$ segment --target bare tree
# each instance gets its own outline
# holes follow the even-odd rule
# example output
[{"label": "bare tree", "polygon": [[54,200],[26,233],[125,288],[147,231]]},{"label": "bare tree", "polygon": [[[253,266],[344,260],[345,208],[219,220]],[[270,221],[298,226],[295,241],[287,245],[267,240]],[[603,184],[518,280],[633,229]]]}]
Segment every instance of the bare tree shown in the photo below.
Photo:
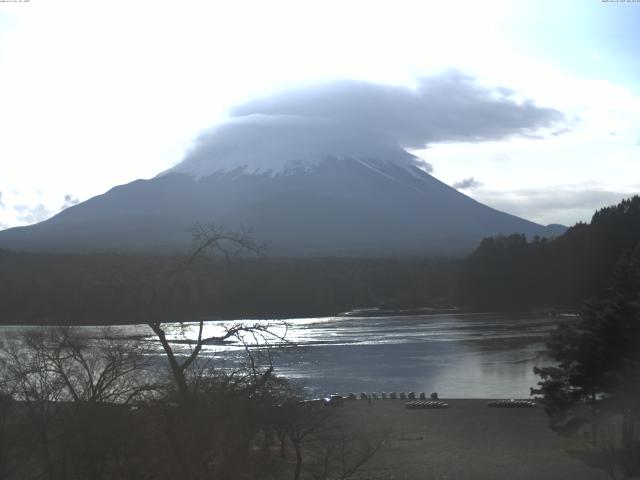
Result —
[{"label": "bare tree", "polygon": [[35,353],[43,358],[46,371],[63,382],[64,400],[72,401],[77,404],[86,403],[107,403],[127,405],[135,401],[141,400],[157,391],[158,385],[151,373],[148,359],[145,355],[147,349],[138,341],[112,338],[112,331],[109,327],[101,328],[97,336],[90,338],[86,335],[81,335],[78,330],[71,327],[59,327],[37,335],[33,334],[25,338],[25,345],[28,350]]},{"label": "bare tree", "polygon": [[[158,388],[150,371],[146,370],[147,362],[139,343],[131,340],[116,341],[111,339],[107,329],[102,329],[98,337],[92,339],[79,333],[76,328],[60,327],[34,330],[11,339],[0,353],[2,361],[2,380],[12,400],[18,401],[15,417],[25,418],[21,430],[26,439],[21,451],[26,454],[23,468],[29,471],[40,468],[49,479],[73,478],[73,472],[84,478],[98,478],[106,471],[109,460],[122,444],[122,424],[126,421],[128,405],[156,394]],[[41,461],[33,463],[32,445],[38,446]]]},{"label": "bare tree", "polygon": [[0,480],[6,480],[10,453],[13,446],[9,437],[11,428],[11,419],[14,415],[13,406],[14,408],[14,402],[11,394],[8,390],[4,380],[3,376],[0,376]]},{"label": "bare tree", "polygon": [[[181,356],[176,353],[167,335],[166,317],[151,318],[146,322],[158,339],[165,353],[173,379],[181,401],[188,401],[192,396],[188,380],[188,372],[205,346],[219,344],[231,339],[241,342],[245,347],[253,376],[255,388],[260,388],[274,369],[270,364],[267,369],[260,373],[248,347],[247,335],[253,338],[257,343],[267,344],[269,338],[283,340],[283,335],[277,335],[269,325],[258,323],[249,324],[237,323],[226,327],[223,334],[212,336],[203,336],[205,321],[201,316],[197,322],[197,337],[188,343],[190,350],[187,355]],[[229,232],[213,224],[205,225],[197,224],[192,230],[194,246],[192,251],[171,274],[172,278],[163,296],[170,299],[175,296],[188,274],[193,272],[196,263],[206,260],[213,255],[222,255],[228,258],[244,253],[261,254],[264,248],[255,243],[250,232],[243,230],[236,232]],[[159,294],[155,291],[152,296],[156,300]],[[155,307],[151,311],[158,311]]]},{"label": "bare tree", "polygon": [[3,352],[2,358],[4,379],[15,399],[19,401],[35,436],[36,451],[39,452],[46,477],[52,480],[56,478],[55,457],[52,451],[52,440],[53,424],[57,420],[60,410],[58,400],[64,397],[64,381],[59,377],[51,374],[47,358],[41,349],[31,349],[30,344],[38,342],[38,338],[42,337],[42,333],[31,331],[24,335],[23,341],[16,340],[9,343]]},{"label": "bare tree", "polygon": [[321,480],[331,479],[336,480],[346,480],[354,476],[374,457],[384,444],[381,438],[373,439],[358,437],[352,434],[348,434],[343,426],[334,424],[332,431],[323,439],[316,451],[315,467],[312,472],[314,479]]},{"label": "bare tree", "polygon": [[326,428],[329,418],[331,412],[318,403],[297,403],[290,411],[288,415],[289,426],[288,429],[288,435],[293,445],[296,458],[296,462],[294,476],[294,480],[299,480],[302,468],[303,456],[303,444],[311,437],[318,434],[322,430]]},{"label": "bare tree", "polygon": [[282,434],[286,433],[295,453],[295,465],[293,475],[294,480],[303,478],[345,480],[353,477],[368,461],[372,459],[385,442],[380,438],[366,438],[346,429],[339,414],[335,409],[324,406],[320,401],[302,401],[291,398],[280,406],[280,415],[275,417],[274,422],[281,444],[281,456],[284,456],[284,443]]}]

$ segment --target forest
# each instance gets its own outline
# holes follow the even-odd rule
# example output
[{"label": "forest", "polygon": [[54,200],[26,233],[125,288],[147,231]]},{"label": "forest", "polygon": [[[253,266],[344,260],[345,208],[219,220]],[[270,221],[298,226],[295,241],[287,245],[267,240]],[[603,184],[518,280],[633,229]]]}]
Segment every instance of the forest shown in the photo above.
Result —
[{"label": "forest", "polygon": [[459,260],[443,258],[377,258],[357,259],[325,258],[303,259],[271,258],[267,256],[213,257],[200,260],[182,280],[181,288],[169,297],[160,294],[185,256],[147,256],[128,254],[63,255],[23,253],[0,251],[0,322],[7,324],[89,324],[93,325],[143,323],[151,301],[165,317],[173,314],[175,320],[193,320],[200,316],[215,318],[261,318],[334,315],[351,309],[376,306],[387,309],[414,308],[427,306],[446,307],[451,300]]},{"label": "forest", "polygon": [[529,241],[522,235],[517,234],[484,239],[475,251],[463,261],[457,277],[456,296],[459,302],[480,309],[501,309],[524,310],[539,308],[553,308],[576,309],[587,299],[604,295],[617,276],[628,275],[629,270],[635,272],[623,288],[632,289],[637,287],[640,258],[640,197],[635,196],[616,205],[604,208],[594,213],[590,223],[579,223],[569,229],[562,235],[554,239],[536,238]]}]

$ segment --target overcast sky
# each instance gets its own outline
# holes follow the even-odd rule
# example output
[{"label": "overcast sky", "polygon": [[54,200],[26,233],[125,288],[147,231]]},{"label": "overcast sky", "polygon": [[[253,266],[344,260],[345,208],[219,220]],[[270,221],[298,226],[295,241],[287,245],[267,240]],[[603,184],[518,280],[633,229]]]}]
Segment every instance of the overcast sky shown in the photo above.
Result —
[{"label": "overcast sky", "polygon": [[[256,113],[299,114],[299,108],[308,113],[307,94],[312,91],[336,101],[322,110],[325,116],[349,114],[352,122],[367,122],[366,105],[380,101],[401,120],[381,126],[430,165],[434,176],[486,204],[540,223],[572,223],[589,219],[593,211],[640,190],[640,4],[585,0],[412,2],[334,1],[181,2],[32,0],[28,2],[0,2],[0,228],[33,223],[125,182],[152,177],[180,162],[200,133],[235,116]],[[498,127],[480,122],[472,115],[490,100],[498,106]],[[344,110],[339,108],[355,86],[366,101]],[[441,129],[433,131],[434,117]],[[440,103],[441,98],[461,100]]]}]

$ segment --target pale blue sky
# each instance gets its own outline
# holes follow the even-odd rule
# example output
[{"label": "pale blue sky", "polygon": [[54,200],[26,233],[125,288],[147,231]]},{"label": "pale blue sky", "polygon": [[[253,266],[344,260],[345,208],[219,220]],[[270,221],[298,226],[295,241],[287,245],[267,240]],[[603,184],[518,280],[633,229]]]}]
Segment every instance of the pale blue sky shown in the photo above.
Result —
[{"label": "pale blue sky", "polygon": [[506,34],[514,42],[514,46],[523,56],[535,56],[582,77],[596,79],[603,78],[629,87],[636,93],[640,93],[640,63],[638,59],[640,52],[640,2],[632,3],[621,3],[586,0],[566,0],[562,1],[540,0],[539,1],[523,2],[520,13],[508,28]]},{"label": "pale blue sky", "polygon": [[570,121],[567,134],[476,143],[436,143],[416,152],[433,166],[433,175],[447,183],[469,186],[463,192],[492,206],[542,223],[566,223],[589,219],[593,210],[640,191],[640,2],[604,2],[600,0],[530,1],[501,0],[444,2],[412,1],[289,1],[185,2],[32,0],[27,3],[0,3],[0,228],[31,223],[58,212],[62,208],[138,178],[149,178],[180,161],[186,149],[201,131],[226,119],[231,108],[247,100],[289,87],[336,79],[350,79],[394,85],[416,86],[420,78],[453,68],[488,85],[508,87],[538,106],[561,110]]}]

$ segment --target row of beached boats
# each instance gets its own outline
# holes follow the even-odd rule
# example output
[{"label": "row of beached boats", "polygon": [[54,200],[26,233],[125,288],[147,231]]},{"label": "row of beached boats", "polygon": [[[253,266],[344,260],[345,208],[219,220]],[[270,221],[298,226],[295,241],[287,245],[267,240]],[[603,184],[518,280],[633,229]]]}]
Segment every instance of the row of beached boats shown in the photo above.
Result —
[{"label": "row of beached boats", "polygon": [[[426,400],[426,394],[423,392],[419,393],[417,398],[415,392],[411,392],[407,393],[403,392],[398,393],[394,392],[387,393],[382,391],[379,396],[376,392],[370,393],[361,392],[359,396],[354,393],[350,393],[345,397],[338,394],[333,394],[323,399],[322,400],[325,405],[330,406],[343,406],[345,400],[366,400],[370,402],[373,400],[414,400],[418,398],[422,400]],[[433,392],[430,397],[433,401],[438,399],[437,393]],[[309,402],[314,402],[319,400],[310,400]]]},{"label": "row of beached boats", "polygon": [[537,403],[535,401],[525,400],[520,400],[510,399],[508,400],[496,400],[488,402],[487,406],[491,408],[532,408],[537,406]]},{"label": "row of beached boats", "polygon": [[[370,400],[386,399],[397,400],[395,399],[405,400],[409,399],[410,400],[416,399],[416,392],[411,392],[407,393],[403,392],[398,393],[394,392],[387,393],[382,391],[379,396],[376,392],[369,394],[362,392],[359,397],[362,400]],[[347,397],[347,399],[354,400],[358,398],[355,393],[350,393]],[[418,398],[422,400],[426,400],[426,395],[424,392],[420,392]],[[431,400],[435,400],[439,397],[435,392],[430,395]]]},{"label": "row of beached boats", "polygon": [[[387,393],[382,391],[379,396],[376,392],[368,393],[362,392],[359,396],[354,393],[350,393],[345,397],[338,394],[333,394],[321,400],[311,400],[305,402],[312,402],[321,401],[328,406],[343,406],[345,400],[367,400],[370,404],[372,400],[410,400],[404,406],[409,409],[423,409],[448,408],[449,404],[439,400],[436,392],[430,394],[430,400],[428,400],[424,392],[419,393],[417,397],[415,392],[411,392],[407,393],[403,392],[398,393],[394,392]],[[493,400],[488,402],[487,406],[491,408],[532,408],[537,406],[536,401],[509,399],[507,400]]]},{"label": "row of beached boats", "polygon": [[[449,404],[445,402],[438,400],[438,396],[435,392],[430,395],[430,400],[427,400],[425,392],[420,392],[417,400],[415,392],[406,393],[401,391],[398,395],[395,391],[388,394],[382,392],[379,397],[375,392],[369,394],[362,392],[359,397],[355,393],[351,393],[346,397],[336,394],[331,395],[323,400],[325,405],[332,406],[343,406],[345,400],[365,400],[369,401],[383,399],[396,400],[411,400],[404,405],[409,409],[426,409],[449,408]],[[537,406],[536,401],[509,399],[507,400],[492,400],[487,403],[487,407],[494,408],[532,408]]]}]

